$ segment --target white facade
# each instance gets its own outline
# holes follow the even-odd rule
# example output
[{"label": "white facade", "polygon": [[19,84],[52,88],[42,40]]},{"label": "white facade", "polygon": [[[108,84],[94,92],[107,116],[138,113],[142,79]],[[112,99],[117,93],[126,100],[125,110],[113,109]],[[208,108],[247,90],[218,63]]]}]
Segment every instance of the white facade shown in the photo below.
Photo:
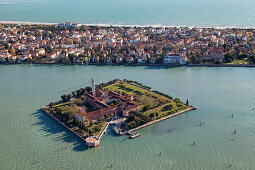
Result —
[{"label": "white facade", "polygon": [[85,122],[85,118],[86,120],[84,113],[83,115],[82,110],[83,109],[79,108],[79,113],[74,114],[74,117],[76,122]]},{"label": "white facade", "polygon": [[165,56],[163,62],[164,60],[164,64],[178,64],[185,65],[187,60],[185,56],[176,54],[169,54]]},{"label": "white facade", "polygon": [[138,62],[139,64],[143,64],[146,63],[147,59],[146,57],[140,57],[139,59],[138,57]]},{"label": "white facade", "polygon": [[77,114],[74,115],[76,122],[85,122],[85,116],[81,116]]},{"label": "white facade", "polygon": [[61,27],[75,28],[77,28],[81,26],[82,25],[78,23],[66,22],[64,23],[59,23],[58,26]]},{"label": "white facade", "polygon": [[1,56],[0,58],[0,63],[3,62],[4,62],[4,60]]}]

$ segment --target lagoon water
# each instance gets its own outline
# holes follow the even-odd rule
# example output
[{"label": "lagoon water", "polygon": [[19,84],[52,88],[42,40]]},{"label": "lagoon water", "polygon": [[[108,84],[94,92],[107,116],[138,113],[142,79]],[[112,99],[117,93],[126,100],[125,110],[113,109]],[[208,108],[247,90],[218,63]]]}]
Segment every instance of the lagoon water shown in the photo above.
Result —
[{"label": "lagoon water", "polygon": [[[192,67],[166,68],[154,67],[70,66],[53,65],[49,66],[43,65],[0,65],[0,169],[109,169],[182,169],[225,169],[231,164],[231,169],[255,169],[255,125],[255,113],[252,109],[255,105],[254,97],[255,91],[255,68],[214,68]],[[53,101],[59,100],[61,95],[89,85],[93,76],[98,84],[115,78],[135,80],[175,97],[179,97],[184,101],[188,98],[191,104],[196,105],[198,109],[140,130],[141,137],[131,140],[127,139],[123,141],[125,137],[116,137],[110,129],[102,139],[101,144],[98,148],[87,149],[84,143],[47,115],[37,109]],[[199,122],[205,122],[204,126],[199,126]],[[237,134],[231,134],[236,128]],[[195,140],[196,146],[191,146]],[[156,156],[161,152],[162,156]]]},{"label": "lagoon water", "polygon": [[0,21],[11,21],[55,23],[71,21],[87,24],[104,24],[137,25],[155,25],[178,26],[223,27],[229,26],[240,27],[255,27],[255,4],[254,0],[202,0],[0,0]]}]

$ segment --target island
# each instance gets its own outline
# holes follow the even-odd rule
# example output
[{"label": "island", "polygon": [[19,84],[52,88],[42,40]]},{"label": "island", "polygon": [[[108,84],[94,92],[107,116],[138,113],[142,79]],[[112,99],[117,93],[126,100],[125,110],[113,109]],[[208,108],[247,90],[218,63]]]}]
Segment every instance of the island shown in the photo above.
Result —
[{"label": "island", "polygon": [[119,135],[129,135],[131,139],[140,135],[138,134],[132,134],[132,132],[172,117],[186,112],[192,110],[196,109],[196,107],[189,105],[188,98],[185,104],[178,98],[174,98],[166,94],[151,89],[151,87],[146,86],[136,81],[115,79],[106,83],[102,83],[96,86],[94,79],[92,77],[92,85],[84,88],[79,89],[68,94],[62,95],[60,101],[54,103],[52,102],[48,105],[41,108],[42,111],[46,113],[84,141],[88,147],[93,147],[98,146],[103,135],[107,130],[110,125],[114,126],[114,132]]}]

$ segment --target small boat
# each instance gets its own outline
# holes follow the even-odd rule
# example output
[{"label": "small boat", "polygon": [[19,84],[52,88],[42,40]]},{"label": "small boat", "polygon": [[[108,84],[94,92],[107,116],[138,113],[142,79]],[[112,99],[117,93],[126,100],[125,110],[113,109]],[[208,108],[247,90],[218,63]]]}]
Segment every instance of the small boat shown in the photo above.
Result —
[{"label": "small boat", "polygon": [[140,136],[140,134],[138,132],[137,134],[131,135],[128,137],[131,139],[133,139]]}]

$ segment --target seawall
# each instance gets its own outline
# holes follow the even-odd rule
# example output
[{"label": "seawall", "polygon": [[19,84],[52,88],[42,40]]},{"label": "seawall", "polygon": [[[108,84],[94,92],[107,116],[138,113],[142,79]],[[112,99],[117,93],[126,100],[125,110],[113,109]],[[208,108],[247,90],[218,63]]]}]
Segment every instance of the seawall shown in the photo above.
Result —
[{"label": "seawall", "polygon": [[127,133],[132,133],[132,132],[146,127],[157,123],[165,120],[176,116],[192,110],[194,110],[197,108],[192,106],[191,108],[178,112],[179,113],[172,114],[168,116],[161,118],[145,124],[132,129],[126,132]]},{"label": "seawall", "polygon": [[75,132],[60,121],[56,118],[48,113],[45,109],[45,107],[42,107],[41,110],[48,115],[54,119],[66,128],[70,131],[75,135],[80,138],[80,139],[86,143],[86,140],[79,135]]}]

